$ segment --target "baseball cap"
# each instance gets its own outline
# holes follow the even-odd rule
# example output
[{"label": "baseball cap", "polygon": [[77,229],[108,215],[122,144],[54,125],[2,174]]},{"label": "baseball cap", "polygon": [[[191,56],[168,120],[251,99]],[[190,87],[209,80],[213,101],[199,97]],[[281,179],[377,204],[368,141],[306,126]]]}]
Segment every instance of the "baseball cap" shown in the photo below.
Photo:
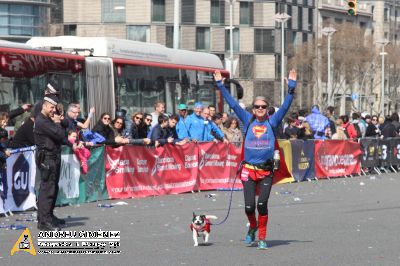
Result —
[{"label": "baseball cap", "polygon": [[186,104],[182,103],[178,105],[178,110],[186,110],[187,108]]}]

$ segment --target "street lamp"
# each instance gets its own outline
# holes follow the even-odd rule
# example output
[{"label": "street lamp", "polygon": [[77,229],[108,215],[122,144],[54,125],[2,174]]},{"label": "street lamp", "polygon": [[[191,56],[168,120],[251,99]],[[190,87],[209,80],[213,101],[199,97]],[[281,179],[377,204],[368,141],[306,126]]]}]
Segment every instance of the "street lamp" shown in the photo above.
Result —
[{"label": "street lamp", "polygon": [[328,36],[328,77],[327,88],[327,92],[328,100],[327,98],[328,105],[333,105],[332,100],[332,90],[331,71],[331,49],[330,45],[331,37],[336,31],[337,30],[332,27],[324,27],[322,30],[322,34],[326,36]]},{"label": "street lamp", "polygon": [[385,46],[389,43],[389,41],[385,39],[375,42],[382,45],[382,51],[380,54],[382,57],[381,75],[381,114],[384,115],[384,82],[385,84],[384,75],[384,58],[385,54],[386,54],[384,50]]},{"label": "street lamp", "polygon": [[283,104],[284,98],[284,76],[285,78],[284,67],[284,26],[286,21],[291,18],[291,16],[285,13],[279,13],[275,14],[274,18],[276,22],[281,23],[281,104]]},{"label": "street lamp", "polygon": [[179,47],[179,30],[180,10],[180,0],[174,0],[174,16],[173,35],[173,47],[174,49],[178,49]]}]

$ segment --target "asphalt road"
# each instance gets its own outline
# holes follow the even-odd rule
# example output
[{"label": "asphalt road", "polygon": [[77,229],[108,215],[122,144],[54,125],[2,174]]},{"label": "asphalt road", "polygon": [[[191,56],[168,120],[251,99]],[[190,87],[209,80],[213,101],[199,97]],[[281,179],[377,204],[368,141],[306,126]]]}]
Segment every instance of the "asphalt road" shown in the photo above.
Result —
[{"label": "asphalt road", "polygon": [[[229,192],[214,191],[138,199],[123,200],[127,205],[110,208],[100,208],[94,203],[56,208],[57,216],[67,217],[68,226],[65,230],[121,230],[121,255],[38,255],[34,257],[22,251],[10,257],[10,250],[22,231],[0,229],[0,265],[191,265],[361,265],[400,265],[400,204],[399,200],[400,182],[400,174],[384,174],[386,175],[335,179],[279,185],[273,187],[269,207],[268,250],[258,250],[243,243],[244,236],[247,231],[241,191],[234,192],[230,217],[223,225],[213,227],[209,245],[194,247],[189,227],[193,210],[197,213],[218,215],[220,221],[225,216],[229,198]],[[27,217],[16,213],[12,218],[0,218],[0,224],[5,225],[14,223],[28,225],[36,246],[38,231],[34,222],[17,222],[16,218]],[[115,203],[121,200],[115,200],[102,203]],[[206,196],[211,193],[216,195],[211,198]]]}]

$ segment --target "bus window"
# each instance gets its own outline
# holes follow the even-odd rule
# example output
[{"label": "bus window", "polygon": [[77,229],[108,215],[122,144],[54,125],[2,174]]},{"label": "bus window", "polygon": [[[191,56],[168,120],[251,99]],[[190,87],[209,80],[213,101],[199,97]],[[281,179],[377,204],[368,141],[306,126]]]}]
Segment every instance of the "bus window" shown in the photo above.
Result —
[{"label": "bus window", "polygon": [[[0,75],[0,104],[5,111],[12,110],[25,103],[30,103],[34,104],[38,101],[43,99],[45,86],[49,80],[54,80],[59,87],[61,100],[65,106],[70,102],[74,101],[78,101],[83,104],[82,111],[86,111],[84,104],[86,101],[84,75],[84,63],[80,61],[66,58],[59,58],[47,56],[33,55],[27,53],[7,52],[0,51],[1,64]],[[18,119],[24,119],[23,115],[16,120],[18,124],[23,121],[18,121]]]}]

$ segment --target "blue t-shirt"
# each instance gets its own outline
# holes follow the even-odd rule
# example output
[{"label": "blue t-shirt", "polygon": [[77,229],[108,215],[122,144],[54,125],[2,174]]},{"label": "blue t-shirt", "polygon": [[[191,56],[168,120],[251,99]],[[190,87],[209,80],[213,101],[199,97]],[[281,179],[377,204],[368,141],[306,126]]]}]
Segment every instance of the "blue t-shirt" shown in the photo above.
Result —
[{"label": "blue t-shirt", "polygon": [[[293,94],[289,94],[285,97],[284,102],[277,112],[273,114],[270,118],[261,122],[253,119],[253,115],[241,108],[237,101],[231,96],[221,81],[217,81],[217,85],[226,101],[236,114],[241,121],[243,122],[244,128],[248,128],[244,143],[244,160],[249,163],[254,164],[262,163],[273,158],[275,146],[275,136],[273,132],[273,128],[278,128],[278,127],[289,108],[293,100]],[[296,81],[289,80],[289,87],[294,88],[296,85]]]}]

